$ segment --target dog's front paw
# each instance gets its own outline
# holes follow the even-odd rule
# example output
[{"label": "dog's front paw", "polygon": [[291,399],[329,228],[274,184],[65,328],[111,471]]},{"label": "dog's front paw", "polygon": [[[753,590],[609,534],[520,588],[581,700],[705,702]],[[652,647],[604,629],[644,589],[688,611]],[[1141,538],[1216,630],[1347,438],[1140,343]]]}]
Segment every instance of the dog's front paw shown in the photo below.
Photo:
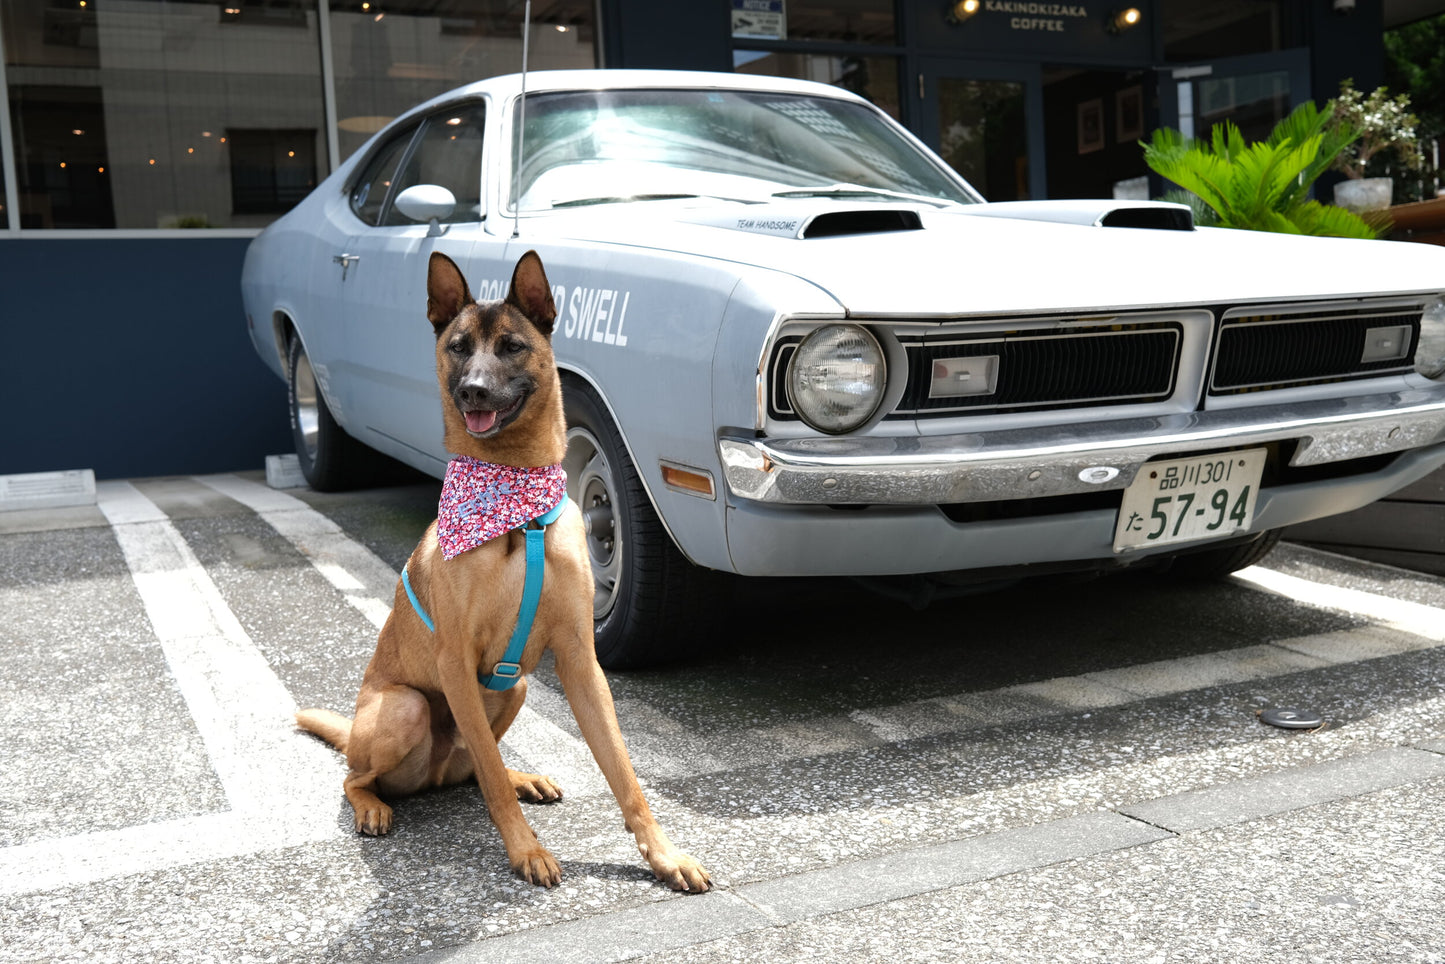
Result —
[{"label": "dog's front paw", "polygon": [[561,788],[549,776],[521,772],[508,769],[508,775],[519,799],[534,802],[551,802],[561,799],[563,795]]},{"label": "dog's front paw", "polygon": [[528,882],[540,886],[550,888],[559,884],[562,878],[562,872],[559,864],[550,852],[539,845],[510,861],[514,872]]},{"label": "dog's front paw", "polygon": [[374,836],[380,836],[389,833],[391,829],[393,812],[392,808],[378,799],[375,803],[356,808],[355,813],[355,828],[358,833]]},{"label": "dog's front paw", "polygon": [[643,847],[643,855],[647,860],[656,878],[674,890],[700,893],[708,891],[712,886],[710,876],[700,863],[684,852],[673,850],[664,852],[657,850],[649,851]]}]

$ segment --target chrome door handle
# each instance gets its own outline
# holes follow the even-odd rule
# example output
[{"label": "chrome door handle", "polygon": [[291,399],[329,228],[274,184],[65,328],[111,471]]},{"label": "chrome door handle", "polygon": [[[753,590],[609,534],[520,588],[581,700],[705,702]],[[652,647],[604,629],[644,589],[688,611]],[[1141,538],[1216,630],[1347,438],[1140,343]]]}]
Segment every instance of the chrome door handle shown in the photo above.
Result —
[{"label": "chrome door handle", "polygon": [[333,256],[334,263],[341,265],[343,270],[342,280],[345,281],[351,263],[356,262],[360,260],[360,256],[347,253],[344,253]]}]

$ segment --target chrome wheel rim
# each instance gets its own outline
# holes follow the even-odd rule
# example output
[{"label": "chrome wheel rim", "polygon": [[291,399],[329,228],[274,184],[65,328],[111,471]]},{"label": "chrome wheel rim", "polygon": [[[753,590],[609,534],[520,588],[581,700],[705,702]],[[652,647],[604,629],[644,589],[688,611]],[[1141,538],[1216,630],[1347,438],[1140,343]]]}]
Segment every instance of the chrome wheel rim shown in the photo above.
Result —
[{"label": "chrome wheel rim", "polygon": [[298,350],[292,386],[295,420],[304,455],[308,463],[315,461],[318,449],[319,423],[319,398],[314,374],[304,350]]},{"label": "chrome wheel rim", "polygon": [[563,463],[567,476],[568,496],[578,505],[584,520],[588,550],[594,577],[594,619],[601,620],[612,610],[618,594],[624,547],[620,534],[614,496],[616,487],[611,468],[596,438],[586,428],[574,427],[567,431],[567,448]]}]

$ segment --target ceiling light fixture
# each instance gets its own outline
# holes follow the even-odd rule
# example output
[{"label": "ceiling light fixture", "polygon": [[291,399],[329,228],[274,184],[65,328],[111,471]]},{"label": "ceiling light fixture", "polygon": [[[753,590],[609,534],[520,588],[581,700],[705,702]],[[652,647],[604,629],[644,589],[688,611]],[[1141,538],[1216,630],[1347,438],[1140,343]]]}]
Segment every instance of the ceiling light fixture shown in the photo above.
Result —
[{"label": "ceiling light fixture", "polygon": [[954,22],[962,22],[970,18],[979,12],[981,8],[981,0],[958,0],[950,5],[948,19]]},{"label": "ceiling light fixture", "polygon": [[1142,19],[1142,11],[1136,7],[1127,7],[1115,11],[1111,14],[1108,24],[1108,29],[1110,33],[1118,34],[1139,24]]}]

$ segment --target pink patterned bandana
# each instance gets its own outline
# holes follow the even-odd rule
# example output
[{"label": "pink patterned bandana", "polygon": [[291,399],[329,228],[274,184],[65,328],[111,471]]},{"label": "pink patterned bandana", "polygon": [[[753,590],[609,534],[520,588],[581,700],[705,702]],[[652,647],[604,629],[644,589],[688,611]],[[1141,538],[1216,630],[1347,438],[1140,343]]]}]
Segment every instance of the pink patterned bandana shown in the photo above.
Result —
[{"label": "pink patterned bandana", "polygon": [[444,557],[448,560],[491,539],[523,526],[557,506],[566,495],[566,475],[560,464],[534,468],[525,468],[491,463],[464,456],[456,456],[448,464],[438,508],[437,535]]}]

